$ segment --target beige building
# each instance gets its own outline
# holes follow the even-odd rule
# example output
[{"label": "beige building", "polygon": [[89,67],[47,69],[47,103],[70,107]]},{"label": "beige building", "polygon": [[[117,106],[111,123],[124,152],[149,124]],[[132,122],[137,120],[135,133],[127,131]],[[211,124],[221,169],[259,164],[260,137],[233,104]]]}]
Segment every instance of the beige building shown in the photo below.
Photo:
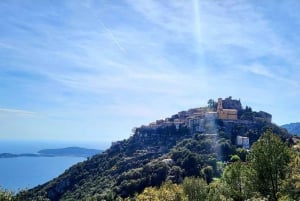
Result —
[{"label": "beige building", "polygon": [[235,109],[223,109],[222,98],[220,98],[218,99],[218,103],[217,110],[218,118],[224,120],[237,120],[237,110]]}]

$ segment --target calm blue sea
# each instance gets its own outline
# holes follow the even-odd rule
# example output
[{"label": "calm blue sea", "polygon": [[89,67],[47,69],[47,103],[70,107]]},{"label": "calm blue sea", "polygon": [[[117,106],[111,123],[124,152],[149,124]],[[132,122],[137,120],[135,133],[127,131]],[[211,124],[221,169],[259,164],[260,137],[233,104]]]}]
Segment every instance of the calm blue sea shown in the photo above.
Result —
[{"label": "calm blue sea", "polygon": [[[15,192],[21,189],[31,188],[37,185],[42,184],[60,175],[67,169],[76,163],[81,162],[85,160],[85,158],[77,157],[19,157],[17,158],[0,158],[0,185],[2,189],[11,190]],[[87,148],[91,148],[104,150],[109,146],[108,143],[85,143],[55,142],[30,142],[0,141],[0,153],[37,153],[40,149],[57,148],[62,148],[72,146],[78,146]]]}]

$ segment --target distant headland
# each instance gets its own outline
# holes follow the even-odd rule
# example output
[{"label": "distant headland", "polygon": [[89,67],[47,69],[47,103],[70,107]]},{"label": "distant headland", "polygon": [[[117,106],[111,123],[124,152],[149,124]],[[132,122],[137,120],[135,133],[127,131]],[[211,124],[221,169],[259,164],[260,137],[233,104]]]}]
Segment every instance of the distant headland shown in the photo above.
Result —
[{"label": "distant headland", "polygon": [[70,157],[82,157],[87,158],[97,154],[99,154],[103,152],[102,150],[94,149],[90,149],[78,147],[66,147],[68,148],[50,149],[44,149],[37,152],[39,153],[24,153],[20,154],[6,153],[0,153],[0,158],[7,158],[26,157],[65,157],[63,156]]}]

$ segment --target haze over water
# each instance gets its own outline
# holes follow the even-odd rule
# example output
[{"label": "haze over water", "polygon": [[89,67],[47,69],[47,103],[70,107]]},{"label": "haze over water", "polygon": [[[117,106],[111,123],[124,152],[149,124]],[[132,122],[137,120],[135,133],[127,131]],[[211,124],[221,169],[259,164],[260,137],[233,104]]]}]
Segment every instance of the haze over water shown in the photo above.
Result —
[{"label": "haze over water", "polygon": [[[24,189],[33,187],[44,183],[60,175],[67,169],[73,165],[86,159],[82,157],[18,157],[16,158],[0,158],[0,186],[5,189],[16,191]],[[91,143],[86,143],[78,144],[63,142],[36,142],[8,141],[2,141],[0,144],[0,153],[13,153],[17,154],[26,153],[37,153],[40,149],[55,148],[61,148],[71,146],[78,146],[87,148],[104,149],[108,148],[108,143],[99,144]]]}]

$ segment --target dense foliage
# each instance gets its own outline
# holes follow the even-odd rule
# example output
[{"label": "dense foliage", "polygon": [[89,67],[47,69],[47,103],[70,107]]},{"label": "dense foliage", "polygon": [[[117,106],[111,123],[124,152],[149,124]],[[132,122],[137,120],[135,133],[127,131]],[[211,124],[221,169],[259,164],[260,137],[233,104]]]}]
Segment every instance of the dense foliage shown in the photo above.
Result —
[{"label": "dense foliage", "polygon": [[[205,197],[209,200],[217,200],[228,196],[234,200],[240,200],[254,196],[252,192],[265,196],[256,186],[252,185],[253,181],[244,178],[254,178],[257,169],[247,160],[248,151],[236,145],[236,139],[238,135],[249,137],[250,144],[256,142],[262,134],[270,129],[279,135],[282,141],[292,143],[287,131],[261,118],[267,114],[260,112],[253,112],[251,108],[247,108],[239,110],[239,115],[244,119],[235,121],[209,120],[205,121],[205,127],[209,132],[192,134],[186,126],[175,127],[175,124],[156,128],[142,127],[135,130],[134,134],[128,139],[113,143],[111,147],[102,153],[72,167],[60,176],[44,184],[20,193],[16,197],[22,201],[31,200],[37,200],[43,198],[53,201],[62,200],[104,200],[109,201],[127,199],[132,199],[146,190],[148,194],[161,188],[168,189],[176,188],[181,196],[188,195],[186,199],[195,200]],[[288,188],[289,184],[299,178],[295,177],[281,177],[285,171],[279,173],[280,192],[290,195],[293,190]],[[286,166],[290,160],[286,160],[283,166],[297,172],[296,168],[290,164]],[[201,186],[201,193],[194,188],[196,186]],[[216,102],[210,102],[213,110]],[[251,160],[256,159],[251,151]],[[298,164],[295,160],[293,164]]]},{"label": "dense foliage", "polygon": [[[199,200],[216,201],[230,200],[235,201],[251,200],[290,201],[300,199],[300,159],[299,152],[295,152],[282,142],[279,137],[268,130],[253,146],[246,163],[239,160],[231,163],[226,166],[220,179],[214,181],[208,185],[202,178],[185,178],[182,184],[178,185],[169,183],[168,182],[157,188],[150,187],[145,189],[141,194],[137,195],[131,200],[142,201],[159,200],[182,201],[195,201]],[[158,199],[168,195],[168,199]]]},{"label": "dense foliage", "polygon": [[270,196],[270,200],[277,200],[277,194],[280,190],[280,187],[287,174],[288,166],[291,159],[291,155],[290,151],[287,146],[283,143],[279,137],[272,134],[273,133],[269,130],[252,146],[252,150],[249,156],[251,163],[251,167],[254,171],[255,175],[255,187],[262,195],[266,196]]},{"label": "dense foliage", "polygon": [[[237,199],[247,197],[252,192],[252,188],[243,188],[250,181],[243,181],[250,173],[253,174],[253,168],[251,171],[241,162],[236,162],[240,159],[245,162],[247,151],[241,148],[237,148],[232,142],[229,135],[205,134],[198,134],[194,136],[190,136],[184,128],[177,130],[173,128],[167,128],[163,131],[161,131],[159,140],[150,140],[144,139],[142,142],[140,137],[134,136],[115,145],[103,153],[72,167],[59,177],[45,184],[28,191],[17,194],[20,200],[30,200],[33,198],[48,198],[51,200],[85,200],[89,199],[100,200],[115,200],[119,197],[124,198],[131,197],[149,187],[160,186],[167,181],[175,185],[196,186],[189,181],[184,179],[189,177],[202,178],[209,190],[205,190],[205,192],[213,191],[224,192],[231,191],[230,197]],[[223,172],[223,161],[234,161],[237,163],[230,162]],[[171,135],[171,132],[177,132],[172,136],[173,140],[169,141],[164,135]],[[215,197],[217,193],[211,193],[205,196]],[[161,149],[156,146],[160,144],[168,148]],[[234,181],[228,179],[237,177],[242,179]],[[214,181],[214,178],[222,177],[221,181]],[[185,193],[189,192],[187,187],[182,187]],[[239,184],[241,188],[234,188]],[[199,185],[203,185],[202,180]],[[262,131],[266,129],[263,126]]]}]

